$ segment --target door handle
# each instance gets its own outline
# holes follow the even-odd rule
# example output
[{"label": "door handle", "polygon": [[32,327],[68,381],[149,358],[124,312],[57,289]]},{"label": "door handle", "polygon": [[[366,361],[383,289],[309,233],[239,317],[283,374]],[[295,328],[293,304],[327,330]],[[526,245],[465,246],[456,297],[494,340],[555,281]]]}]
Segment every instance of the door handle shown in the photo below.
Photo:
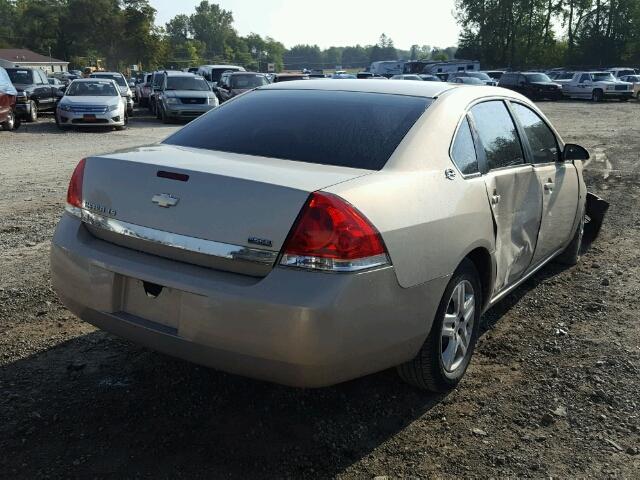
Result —
[{"label": "door handle", "polygon": [[501,196],[496,194],[493,194],[491,198],[491,203],[492,205],[496,205],[500,202]]}]

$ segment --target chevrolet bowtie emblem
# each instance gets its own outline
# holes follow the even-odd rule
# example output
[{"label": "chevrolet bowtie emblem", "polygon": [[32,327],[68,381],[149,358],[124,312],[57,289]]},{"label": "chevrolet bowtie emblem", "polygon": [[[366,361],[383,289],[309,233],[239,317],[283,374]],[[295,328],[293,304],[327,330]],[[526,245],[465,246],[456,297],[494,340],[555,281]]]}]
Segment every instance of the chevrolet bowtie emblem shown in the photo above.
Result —
[{"label": "chevrolet bowtie emblem", "polygon": [[179,198],[173,196],[169,194],[164,193],[162,194],[157,194],[152,197],[152,202],[163,208],[167,208],[175,206],[179,202]]}]

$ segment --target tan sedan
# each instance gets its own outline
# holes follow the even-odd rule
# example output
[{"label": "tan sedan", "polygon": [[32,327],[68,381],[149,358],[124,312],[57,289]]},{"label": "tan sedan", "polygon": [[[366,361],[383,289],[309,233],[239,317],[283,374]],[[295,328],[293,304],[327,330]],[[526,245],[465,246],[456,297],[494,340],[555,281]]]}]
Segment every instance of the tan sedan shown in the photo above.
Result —
[{"label": "tan sedan", "polygon": [[81,160],[70,182],[66,210],[56,230],[51,254],[52,282],[61,299],[75,314],[99,327],[152,348],[222,370],[291,385],[313,387],[333,384],[395,366],[406,381],[425,389],[443,391],[454,387],[467,369],[478,337],[481,314],[552,259],[572,264],[579,258],[587,192],[582,176],[582,162],[589,154],[579,146],[567,145],[534,103],[516,93],[495,87],[454,85],[445,83],[360,80],[337,82],[309,80],[268,85],[230,100],[156,145]]}]

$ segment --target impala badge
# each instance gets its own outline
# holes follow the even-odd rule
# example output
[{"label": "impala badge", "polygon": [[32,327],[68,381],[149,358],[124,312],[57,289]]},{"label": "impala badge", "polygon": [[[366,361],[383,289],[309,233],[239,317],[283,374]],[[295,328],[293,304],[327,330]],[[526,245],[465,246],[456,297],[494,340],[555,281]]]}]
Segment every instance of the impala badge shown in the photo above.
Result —
[{"label": "impala badge", "polygon": [[152,202],[163,208],[167,208],[175,206],[179,202],[179,198],[175,197],[170,194],[162,193],[164,194],[157,194],[152,197]]}]

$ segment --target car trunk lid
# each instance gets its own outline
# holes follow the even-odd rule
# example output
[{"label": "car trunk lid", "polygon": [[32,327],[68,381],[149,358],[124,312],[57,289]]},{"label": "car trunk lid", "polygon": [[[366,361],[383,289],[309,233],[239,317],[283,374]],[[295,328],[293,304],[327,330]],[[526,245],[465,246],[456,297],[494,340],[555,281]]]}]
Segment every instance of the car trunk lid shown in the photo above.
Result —
[{"label": "car trunk lid", "polygon": [[94,235],[105,240],[141,251],[203,266],[257,276],[264,276],[270,271],[300,211],[311,192],[372,173],[372,171],[218,152],[167,145],[155,145],[87,159],[82,190],[85,223]]}]

